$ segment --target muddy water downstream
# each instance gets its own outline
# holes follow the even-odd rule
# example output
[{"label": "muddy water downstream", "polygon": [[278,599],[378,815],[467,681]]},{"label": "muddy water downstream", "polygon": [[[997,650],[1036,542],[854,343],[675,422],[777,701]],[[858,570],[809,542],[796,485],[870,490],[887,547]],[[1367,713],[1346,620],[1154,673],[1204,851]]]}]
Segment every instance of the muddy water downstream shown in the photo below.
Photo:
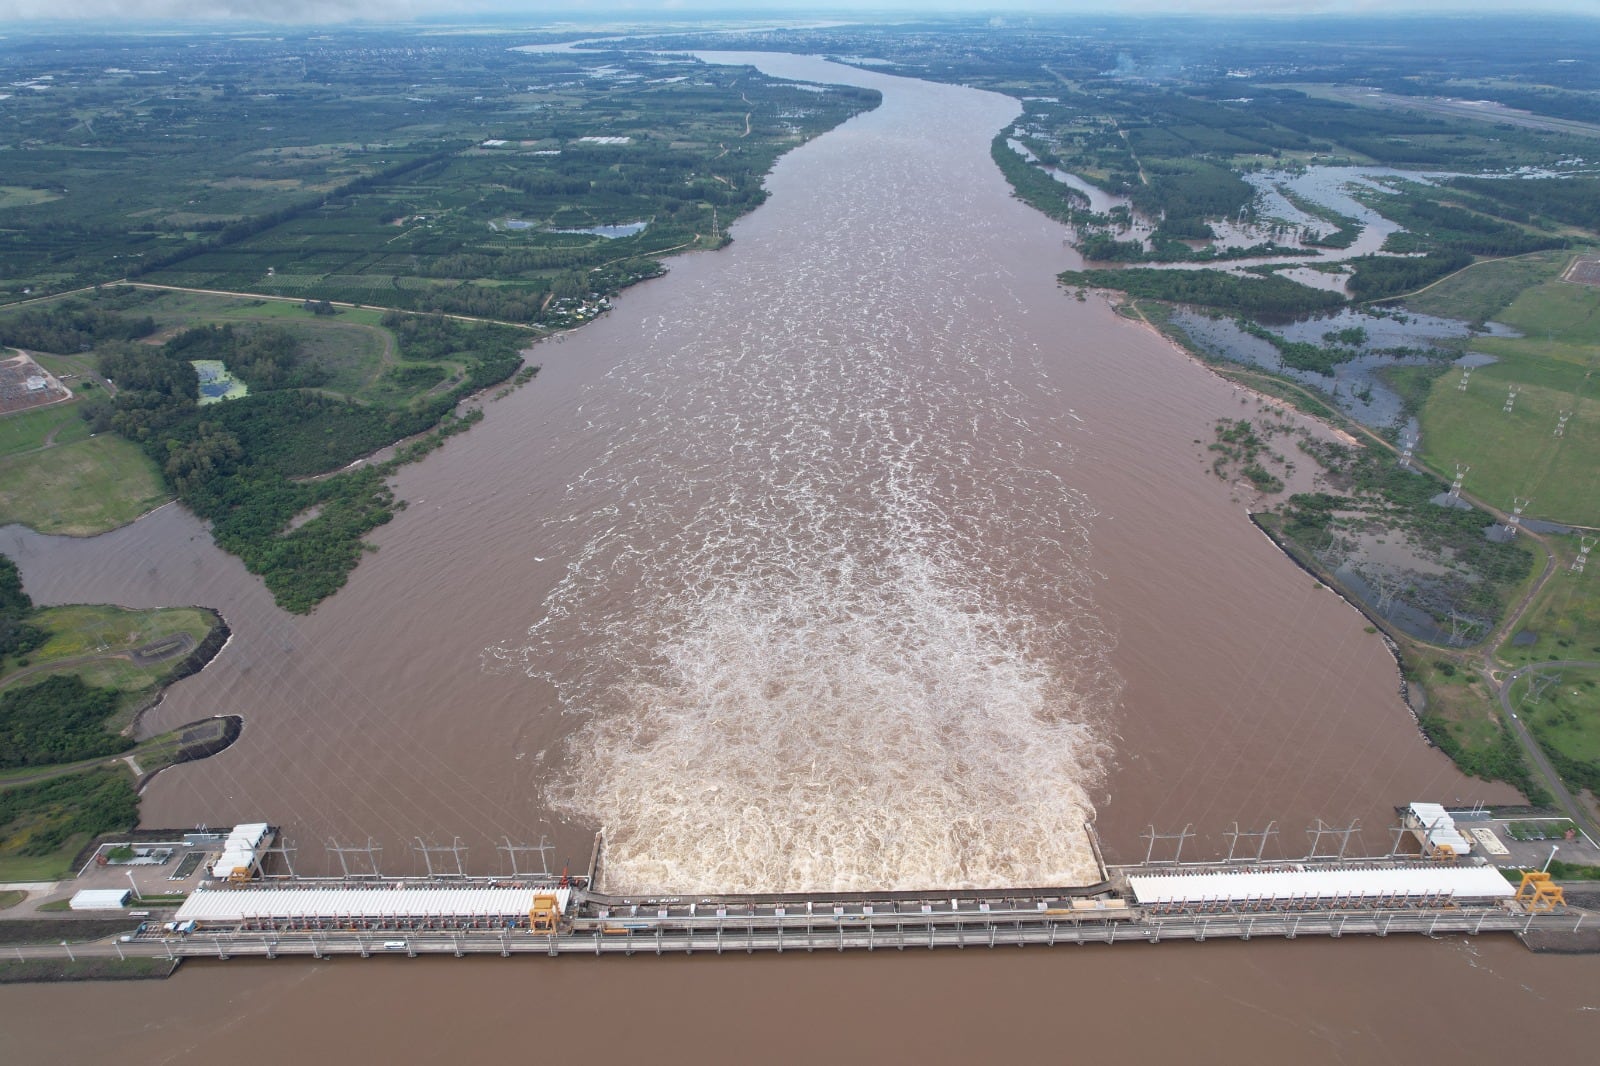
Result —
[{"label": "muddy water downstream", "polygon": [[[144,820],[159,826],[263,818],[282,823],[312,868],[327,840],[377,843],[386,873],[421,869],[408,843],[462,839],[471,869],[506,869],[495,843],[551,835],[560,859],[583,865],[595,827],[607,826],[609,882],[623,888],[983,884],[1086,876],[1082,821],[1093,817],[1111,861],[1143,857],[1142,828],[1197,829],[1185,856],[1217,852],[1228,824],[1280,826],[1270,853],[1305,854],[1312,820],[1365,827],[1350,849],[1383,852],[1394,803],[1509,798],[1507,790],[1467,780],[1421,741],[1399,697],[1395,662],[1355,612],[1284,559],[1245,519],[1245,502],[1205,472],[1212,421],[1251,413],[1254,402],[1095,300],[1075,302],[1052,279],[1072,262],[1059,229],[1014,200],[988,158],[989,139],[1018,113],[1012,99],[769,54],[748,58],[772,74],[880,87],[885,104],[780,161],[767,205],[738,224],[728,250],[675,261],[668,277],[630,291],[609,316],[534,354],[544,373],[397,483],[409,502],[343,591],[308,618],[289,617],[177,507],[87,542],[0,532],[38,602],[206,603],[224,612],[236,636],[211,667],[170,694],[149,729],[224,710],[247,716],[243,739],[220,757],[161,776],[145,797]],[[54,1028],[85,1006],[143,1062],[212,1058],[221,1039],[239,1062],[282,1053],[228,1038],[272,1025],[329,1052],[417,1059],[432,1049],[479,1057],[527,1047],[522,990],[546,989],[574,1049],[627,1051],[738,1062],[845,1045],[950,1060],[980,1048],[1036,1056],[1061,1045],[1039,1021],[1078,1001],[1104,1035],[1140,1031],[1149,1051],[1180,1050],[1180,1034],[1270,1029],[1254,1062],[1421,1056],[1414,988],[1482,1017],[1506,996],[1564,1047],[1593,1030],[1592,998],[1563,990],[1590,963],[1536,959],[1512,943],[1388,942],[833,959],[712,960],[194,967],[163,986],[0,989],[0,1052],[13,1061],[73,1061],[79,1046]],[[604,1001],[640,1022],[633,1037],[584,1024]],[[705,1039],[727,1004],[737,1016],[739,1051]],[[797,1044],[787,1009],[831,1021]],[[1172,1026],[1139,1028],[1154,990]],[[783,1024],[782,1049],[755,1043]],[[934,1008],[958,994],[972,1012]]]}]

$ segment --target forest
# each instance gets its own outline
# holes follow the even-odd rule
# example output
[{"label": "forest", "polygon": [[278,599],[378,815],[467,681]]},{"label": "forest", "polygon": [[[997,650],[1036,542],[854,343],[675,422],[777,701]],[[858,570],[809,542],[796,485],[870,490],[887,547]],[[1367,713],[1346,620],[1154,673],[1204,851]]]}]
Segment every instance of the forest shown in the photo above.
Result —
[{"label": "forest", "polygon": [[14,562],[9,557],[0,555],[0,657],[22,656],[43,644],[49,635],[30,621],[35,607],[22,586],[20,574]]},{"label": "forest", "polygon": [[43,782],[0,789],[0,859],[8,852],[24,856],[47,856],[66,845],[74,836],[85,837],[102,832],[131,828],[138,822],[139,802],[127,770],[106,768],[52,778]]},{"label": "forest", "polygon": [[1359,257],[1351,262],[1353,273],[1345,285],[1352,299],[1364,301],[1392,297],[1412,291],[1457,271],[1471,263],[1473,258],[1469,252],[1432,252],[1420,256],[1404,258],[1378,255]]},{"label": "forest", "polygon": [[[522,364],[523,330],[391,312],[382,321],[395,334],[405,360],[449,360],[466,368],[455,386],[440,390],[442,369],[396,380],[411,389],[411,398],[395,405],[363,403],[310,391],[326,377],[316,360],[305,359],[296,336],[279,327],[200,326],[181,332],[161,345],[112,343],[99,350],[100,371],[120,384],[116,399],[86,402],[82,414],[96,427],[109,428],[141,445],[185,504],[211,524],[215,542],[261,576],[283,608],[303,613],[342,587],[365,549],[363,537],[391,519],[398,504],[385,479],[392,465],[371,466],[311,480],[403,439],[431,432],[449,434],[461,421],[453,411],[462,398],[511,378]],[[198,403],[198,380],[192,359],[217,359],[252,387],[248,396],[208,405]]]},{"label": "forest", "polygon": [[116,754],[134,746],[134,738],[109,732],[103,723],[119,706],[120,696],[118,690],[88,686],[77,675],[56,675],[29,685],[8,687],[0,692],[0,770],[57,764]]},{"label": "forest", "polygon": [[147,316],[133,317],[117,313],[116,309],[92,306],[83,300],[66,300],[45,309],[27,308],[13,315],[0,317],[0,345],[53,353],[66,354],[88,350],[108,341],[130,341],[146,336],[155,330],[155,321]]},{"label": "forest", "polygon": [[1449,181],[1450,188],[1476,194],[1473,206],[1514,222],[1526,223],[1538,220],[1556,224],[1573,226],[1600,232],[1600,177],[1568,177],[1513,180],[1457,177]]},{"label": "forest", "polygon": [[1066,271],[1057,276],[1065,286],[1112,289],[1135,296],[1215,308],[1252,315],[1295,315],[1338,307],[1346,301],[1337,293],[1310,288],[1277,276],[1245,277],[1208,270],[1162,270],[1145,268]]}]

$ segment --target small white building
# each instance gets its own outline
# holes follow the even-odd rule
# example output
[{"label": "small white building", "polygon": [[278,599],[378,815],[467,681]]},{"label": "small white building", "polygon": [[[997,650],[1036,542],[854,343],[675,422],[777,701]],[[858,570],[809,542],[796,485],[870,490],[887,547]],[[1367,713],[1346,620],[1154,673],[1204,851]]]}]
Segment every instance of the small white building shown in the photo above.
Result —
[{"label": "small white building", "polygon": [[261,858],[260,849],[266,843],[270,828],[267,823],[248,823],[235,826],[224,843],[221,855],[212,866],[212,876],[219,880],[246,880],[254,876]]},{"label": "small white building", "polygon": [[1442,805],[1435,803],[1414,802],[1409,805],[1405,814],[1405,825],[1423,842],[1425,854],[1434,855],[1449,849],[1447,853],[1457,857],[1469,854],[1473,847],[1473,843],[1461,834],[1452,818]]},{"label": "small white building", "polygon": [[120,889],[84,889],[76,893],[70,900],[69,909],[75,911],[102,911],[123,909],[131,893],[130,888]]}]

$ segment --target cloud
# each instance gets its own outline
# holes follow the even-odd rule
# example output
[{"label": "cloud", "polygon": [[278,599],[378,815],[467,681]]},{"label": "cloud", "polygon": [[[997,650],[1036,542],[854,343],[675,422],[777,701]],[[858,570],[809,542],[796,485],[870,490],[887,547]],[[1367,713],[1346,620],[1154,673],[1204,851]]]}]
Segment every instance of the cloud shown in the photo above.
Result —
[{"label": "cloud", "polygon": [[[698,12],[763,16],[807,14],[804,4],[789,0],[567,0],[559,5],[523,0],[200,0],[0,0],[0,24],[63,20],[104,25],[147,23],[240,23],[327,24],[353,22],[398,24],[425,17],[465,20],[488,15],[516,18],[525,24],[553,21],[567,22],[585,15],[672,15],[687,18]],[[878,13],[921,11],[944,14],[1000,12],[1130,14],[1373,15],[1435,13],[1522,14],[1536,12],[1594,15],[1594,0],[1364,0],[992,0],[869,0],[866,8],[850,8],[841,0],[822,0],[811,13],[843,13],[862,21]]]},{"label": "cloud", "polygon": [[359,21],[403,22],[421,16],[457,9],[450,5],[421,0],[208,0],[198,3],[187,0],[0,0],[0,22],[64,20],[119,24],[154,22],[182,23],[221,22],[314,24]]}]

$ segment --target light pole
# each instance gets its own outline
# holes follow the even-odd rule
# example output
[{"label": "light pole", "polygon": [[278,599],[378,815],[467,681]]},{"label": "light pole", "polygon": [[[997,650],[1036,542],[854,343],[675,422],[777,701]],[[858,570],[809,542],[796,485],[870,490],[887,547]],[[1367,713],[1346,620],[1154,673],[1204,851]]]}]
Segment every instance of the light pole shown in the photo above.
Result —
[{"label": "light pole", "polygon": [[1551,851],[1543,867],[1541,872],[1547,872],[1555,855],[1558,850],[1558,845],[1552,845]]},{"label": "light pole", "polygon": [[129,881],[135,900],[142,900],[142,897],[138,889],[131,869],[126,869],[125,874]]}]

